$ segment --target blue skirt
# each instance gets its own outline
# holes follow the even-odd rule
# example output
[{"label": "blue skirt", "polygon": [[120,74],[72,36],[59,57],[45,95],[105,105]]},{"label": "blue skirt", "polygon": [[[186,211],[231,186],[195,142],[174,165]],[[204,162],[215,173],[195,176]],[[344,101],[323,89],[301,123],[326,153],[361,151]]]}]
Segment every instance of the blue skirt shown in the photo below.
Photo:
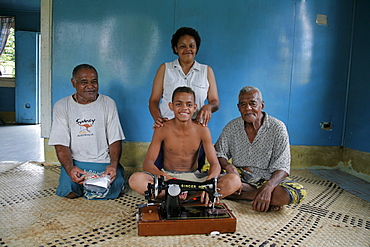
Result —
[{"label": "blue skirt", "polygon": [[[79,196],[83,196],[84,191],[83,190],[83,185],[78,184],[72,181],[63,166],[61,166],[61,173],[59,179],[59,184],[56,191],[56,195],[63,197],[67,196],[70,192],[74,192]],[[97,199],[98,200],[115,199],[119,196],[125,185],[124,176],[124,169],[120,164],[117,169],[116,175],[116,179],[112,183],[108,193],[105,198]],[[95,173],[99,173],[104,172],[109,163],[104,163],[82,162],[74,160],[74,165],[85,171],[91,171]]]}]

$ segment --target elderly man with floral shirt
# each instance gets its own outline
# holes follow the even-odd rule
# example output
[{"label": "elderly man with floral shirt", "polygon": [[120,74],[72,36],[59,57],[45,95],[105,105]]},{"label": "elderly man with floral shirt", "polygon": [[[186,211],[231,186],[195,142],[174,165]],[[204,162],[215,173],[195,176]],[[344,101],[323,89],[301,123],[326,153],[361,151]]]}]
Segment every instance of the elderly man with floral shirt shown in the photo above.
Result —
[{"label": "elderly man with floral shirt", "polygon": [[264,212],[270,210],[275,211],[281,209],[283,205],[300,203],[306,195],[306,192],[302,185],[288,178],[290,171],[290,149],[288,132],[283,122],[273,117],[262,111],[264,107],[264,102],[262,99],[262,94],[258,88],[250,86],[246,86],[240,90],[238,106],[241,116],[229,122],[225,127],[215,145],[216,150],[219,161],[223,169],[228,173],[240,175],[242,183],[241,189],[227,198],[234,199],[243,199],[250,200],[254,210]]}]

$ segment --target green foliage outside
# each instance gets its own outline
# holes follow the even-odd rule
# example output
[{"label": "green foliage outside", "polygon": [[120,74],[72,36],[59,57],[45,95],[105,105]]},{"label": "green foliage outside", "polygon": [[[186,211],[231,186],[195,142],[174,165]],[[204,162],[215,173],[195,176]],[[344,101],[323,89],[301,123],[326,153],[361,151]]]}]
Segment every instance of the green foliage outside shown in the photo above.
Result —
[{"label": "green foliage outside", "polygon": [[3,53],[0,57],[0,70],[2,74],[2,77],[15,77],[15,41],[14,28],[11,28],[7,43]]}]

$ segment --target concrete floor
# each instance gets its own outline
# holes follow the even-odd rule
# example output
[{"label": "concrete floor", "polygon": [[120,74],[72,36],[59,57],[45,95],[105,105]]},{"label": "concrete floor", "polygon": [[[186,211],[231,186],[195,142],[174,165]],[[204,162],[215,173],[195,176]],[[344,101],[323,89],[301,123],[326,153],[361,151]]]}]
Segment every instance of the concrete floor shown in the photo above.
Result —
[{"label": "concrete floor", "polygon": [[7,126],[0,126],[0,162],[24,162],[29,161],[44,162],[44,144],[41,135],[40,125],[9,125]]}]

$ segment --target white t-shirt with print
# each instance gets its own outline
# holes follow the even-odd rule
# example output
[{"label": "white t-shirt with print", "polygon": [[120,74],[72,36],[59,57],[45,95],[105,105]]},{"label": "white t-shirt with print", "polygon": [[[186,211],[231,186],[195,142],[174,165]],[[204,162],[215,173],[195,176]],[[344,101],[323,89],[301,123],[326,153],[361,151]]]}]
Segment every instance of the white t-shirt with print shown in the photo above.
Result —
[{"label": "white t-shirt with print", "polygon": [[88,104],[80,104],[74,101],[72,96],[65,97],[55,103],[53,111],[53,122],[50,135],[49,145],[61,145],[70,147],[73,159],[84,162],[110,163],[109,150],[109,145],[116,141],[126,139],[121,127],[115,101],[109,97],[99,94],[97,100]]}]

